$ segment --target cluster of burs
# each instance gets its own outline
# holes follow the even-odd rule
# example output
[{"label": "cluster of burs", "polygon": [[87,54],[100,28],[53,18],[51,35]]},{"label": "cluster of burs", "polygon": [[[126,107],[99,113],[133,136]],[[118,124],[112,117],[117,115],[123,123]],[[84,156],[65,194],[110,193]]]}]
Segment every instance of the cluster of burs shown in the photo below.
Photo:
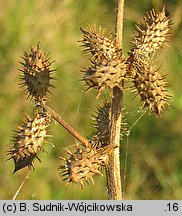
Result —
[{"label": "cluster of burs", "polygon": [[[171,15],[166,16],[165,5],[161,12],[156,13],[154,10],[149,11],[143,22],[136,25],[136,29],[135,36],[131,44],[131,49],[126,59],[121,50],[116,47],[115,42],[111,34],[101,27],[89,26],[85,29],[81,28],[84,37],[81,41],[83,49],[89,56],[90,65],[84,69],[83,80],[89,88],[86,90],[95,89],[98,91],[97,98],[104,90],[112,90],[115,86],[119,87],[122,91],[130,91],[135,92],[136,96],[140,97],[143,109],[147,108],[150,112],[154,112],[160,117],[161,113],[168,104],[169,95],[166,90],[167,82],[165,81],[166,75],[161,75],[159,68],[155,66],[155,61],[158,57],[157,53],[164,45],[168,44],[171,34]],[[24,121],[17,127],[13,142],[13,146],[8,152],[9,159],[13,159],[15,166],[15,172],[25,167],[31,168],[36,157],[39,161],[38,153],[45,150],[43,146],[48,136],[47,129],[51,124],[51,114],[44,109],[44,105],[47,104],[47,95],[50,91],[52,76],[55,70],[50,69],[52,63],[48,55],[43,52],[40,47],[39,42],[36,49],[31,48],[30,53],[23,53],[20,72],[21,72],[21,86],[25,87],[25,92],[28,93],[28,98],[34,103],[36,108],[33,117],[27,115]],[[74,183],[80,183],[84,188],[84,181],[93,180],[93,174],[102,175],[102,168],[107,166],[109,154],[113,151],[113,147],[109,142],[110,131],[111,105],[110,101],[105,101],[102,106],[98,106],[95,118],[95,123],[96,133],[90,141],[86,144],[78,144],[74,153],[66,149],[68,157],[61,157],[62,163],[60,167],[60,174],[62,179]],[[133,83],[130,88],[124,88],[123,82]]]}]

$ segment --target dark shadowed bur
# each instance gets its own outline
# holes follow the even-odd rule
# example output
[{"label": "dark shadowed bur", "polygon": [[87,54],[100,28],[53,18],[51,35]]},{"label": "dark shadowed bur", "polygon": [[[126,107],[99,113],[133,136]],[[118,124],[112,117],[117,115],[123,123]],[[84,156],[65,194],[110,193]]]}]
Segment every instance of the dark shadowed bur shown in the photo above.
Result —
[{"label": "dark shadowed bur", "polygon": [[[94,124],[91,125],[96,129],[96,132],[93,138],[93,140],[98,148],[101,147],[103,148],[109,145],[110,140],[111,122],[111,102],[109,102],[105,100],[105,101],[102,105],[98,105],[97,108],[96,114],[94,115],[93,116]],[[121,127],[122,125],[121,136],[123,136],[127,131],[127,125],[126,121],[124,117],[124,109],[122,109],[121,116],[122,114],[121,121]]]},{"label": "dark shadowed bur", "polygon": [[40,43],[38,43],[37,48],[35,51],[31,46],[31,50],[29,54],[25,52],[22,58],[25,62],[20,62],[23,67],[19,70],[23,73],[20,78],[22,82],[19,84],[23,87],[25,87],[25,91],[29,94],[29,96],[37,101],[42,102],[45,100],[48,92],[50,93],[49,87],[54,87],[50,84],[50,80],[53,79],[52,74],[55,70],[50,69],[50,67],[53,62],[50,61],[49,54],[44,54],[40,47]]},{"label": "dark shadowed bur", "polygon": [[110,33],[106,34],[105,29],[101,28],[97,29],[94,25],[94,27],[90,27],[86,30],[81,28],[83,35],[83,39],[81,42],[83,43],[84,51],[90,52],[91,56],[90,58],[91,66],[84,70],[84,74],[83,79],[88,86],[87,91],[93,88],[98,90],[98,98],[102,90],[109,89],[112,93],[112,89],[116,86],[122,89],[121,82],[125,79],[126,71],[126,66],[124,57],[121,51],[117,49]]},{"label": "dark shadowed bur", "polygon": [[93,116],[94,124],[93,126],[95,127],[97,131],[96,132],[96,137],[95,135],[94,139],[98,139],[97,145],[101,147],[103,147],[109,144],[110,133],[110,129],[111,113],[111,103],[106,101],[105,101],[103,105],[101,106],[98,105],[97,108],[96,115]]},{"label": "dark shadowed bur", "polygon": [[31,118],[27,115],[25,120],[17,129],[16,134],[14,137],[14,143],[13,148],[9,150],[7,154],[10,157],[7,159],[13,159],[15,164],[15,167],[14,172],[15,172],[27,166],[30,167],[28,168],[33,167],[32,163],[35,158],[37,158],[40,162],[40,160],[37,155],[38,151],[43,151],[44,153],[43,145],[45,141],[45,138],[48,137],[46,130],[50,123],[50,118],[45,114],[47,113],[38,113],[32,118]]},{"label": "dark shadowed bur", "polygon": [[83,190],[84,187],[84,182],[89,182],[90,179],[94,184],[93,178],[91,178],[95,175],[103,176],[102,175],[102,167],[107,165],[108,157],[108,150],[101,148],[98,149],[94,146],[86,147],[82,147],[79,145],[77,145],[76,151],[73,153],[67,149],[67,152],[69,156],[69,158],[65,158],[61,157],[59,158],[65,162],[65,164],[60,166],[60,173],[61,177],[64,181],[68,180],[68,183],[72,183],[77,184],[78,182],[81,186]]}]

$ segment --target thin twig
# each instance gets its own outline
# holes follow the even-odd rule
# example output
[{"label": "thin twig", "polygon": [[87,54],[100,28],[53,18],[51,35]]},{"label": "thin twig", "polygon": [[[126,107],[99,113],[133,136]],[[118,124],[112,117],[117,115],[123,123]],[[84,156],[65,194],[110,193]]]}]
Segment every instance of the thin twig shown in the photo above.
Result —
[{"label": "thin twig", "polygon": [[[110,154],[109,158],[108,167],[106,167],[107,182],[107,186],[108,194],[109,199],[117,200],[121,200],[122,198],[121,182],[120,171],[120,148],[112,148],[115,150]],[[113,90],[113,94],[111,110],[111,122],[110,141],[110,145],[114,146],[115,147],[120,146],[120,142],[121,120],[121,111],[122,105],[123,93],[116,85]],[[124,0],[117,0],[116,13],[116,45],[118,49],[122,49],[122,44],[123,24],[123,16],[124,4]],[[124,85],[124,83],[121,84]]]},{"label": "thin twig", "polygon": [[15,194],[12,199],[13,200],[15,200],[17,197],[19,193],[26,181],[29,177],[30,171],[32,170],[29,170],[23,180]]},{"label": "thin twig", "polygon": [[49,114],[50,115],[60,124],[72,135],[78,140],[85,146],[87,147],[90,146],[90,142],[84,137],[82,136],[74,129],[58,114],[57,115],[56,110],[55,112],[52,108],[45,104],[44,106],[43,104],[43,107]]}]

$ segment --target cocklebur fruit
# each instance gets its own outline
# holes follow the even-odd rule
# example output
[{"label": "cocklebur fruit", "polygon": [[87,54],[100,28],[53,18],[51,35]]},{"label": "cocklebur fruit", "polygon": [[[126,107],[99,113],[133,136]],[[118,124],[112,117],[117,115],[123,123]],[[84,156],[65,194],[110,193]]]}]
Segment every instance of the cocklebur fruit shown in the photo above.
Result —
[{"label": "cocklebur fruit", "polygon": [[138,65],[139,66],[135,66],[135,70],[137,71],[133,80],[134,86],[134,91],[137,92],[137,95],[140,95],[141,100],[143,104],[142,105],[143,108],[147,107],[148,108],[150,112],[154,112],[158,115],[160,116],[161,112],[162,110],[163,112],[164,107],[168,105],[168,100],[171,96],[167,93],[166,86],[167,88],[167,83],[165,80],[165,76],[161,76],[159,72],[159,69],[157,69],[151,65],[143,65],[142,67]]},{"label": "cocklebur fruit", "polygon": [[98,97],[103,90],[109,89],[111,93],[114,87],[117,86],[123,90],[122,87],[122,82],[125,78],[126,74],[126,65],[124,60],[118,59],[119,60],[114,60],[99,62],[95,61],[91,62],[91,66],[83,72],[85,72],[83,79],[89,87],[88,87],[87,91],[93,88],[98,90]]},{"label": "cocklebur fruit", "polygon": [[61,173],[61,178],[64,180],[68,180],[68,183],[80,183],[80,184],[83,190],[84,187],[84,183],[86,180],[87,184],[90,179],[94,184],[93,178],[92,178],[95,174],[98,175],[102,175],[101,169],[102,167],[107,165],[108,157],[107,151],[103,148],[101,148],[97,149],[96,147],[92,145],[88,147],[82,147],[79,145],[77,145],[76,151],[73,153],[67,149],[67,152],[70,158],[66,158],[60,157],[65,163],[65,164],[60,166]]},{"label": "cocklebur fruit", "polygon": [[163,46],[168,44],[171,36],[171,23],[172,15],[166,16],[165,5],[161,12],[155,13],[154,9],[147,13],[147,17],[144,17],[144,23],[139,23],[136,26],[137,34],[134,39],[132,43],[132,47],[130,55],[127,61],[127,77],[131,77],[134,84],[135,90],[140,96],[143,103],[143,108],[147,107],[150,111],[155,113],[160,116],[161,112],[168,103],[169,95],[166,90],[167,84],[165,80],[166,77],[161,75],[154,65],[154,61],[157,55],[156,54]]},{"label": "cocklebur fruit", "polygon": [[105,29],[101,27],[98,30],[95,25],[93,27],[89,26],[88,27],[87,29],[80,28],[83,34],[83,40],[79,41],[84,45],[81,45],[85,48],[83,50],[87,52],[90,52],[91,56],[98,60],[102,61],[105,60],[109,60],[117,58],[118,54],[119,54],[120,50],[117,49],[113,40],[112,41],[112,37],[111,33],[106,33],[106,31]]},{"label": "cocklebur fruit", "polygon": [[36,101],[43,102],[46,98],[48,92],[50,92],[49,87],[54,87],[50,84],[50,80],[54,78],[51,75],[55,70],[50,69],[50,67],[53,62],[50,62],[50,58],[42,51],[40,47],[40,43],[38,43],[37,47],[37,51],[32,48],[30,53],[25,52],[22,58],[25,62],[20,62],[23,67],[19,70],[23,73],[20,77],[21,83],[19,84],[23,87],[26,87],[25,91],[29,94],[30,97],[35,99]]},{"label": "cocklebur fruit", "polygon": [[133,55],[136,62],[137,61],[145,61],[149,59],[147,58],[153,58],[158,50],[165,45],[168,45],[170,37],[171,37],[171,23],[172,15],[166,16],[165,6],[163,6],[163,8],[161,12],[156,13],[154,9],[153,9],[149,12],[148,12],[146,17],[144,17],[144,23],[140,23],[140,21],[136,27],[137,35],[135,36],[133,41],[132,42],[132,51],[131,55]]},{"label": "cocklebur fruit", "polygon": [[[97,148],[103,148],[107,146],[109,146],[110,141],[111,125],[111,102],[109,102],[105,100],[106,101],[102,104],[104,105],[99,105],[97,106],[97,110],[95,115],[93,115],[94,124],[91,125],[96,129],[96,131],[94,137],[93,135],[93,140],[95,143]],[[125,114],[124,113],[124,109],[122,109],[121,116],[121,137],[125,134],[127,133],[127,125],[125,117],[124,119]]]},{"label": "cocklebur fruit", "polygon": [[94,126],[96,129],[97,130],[95,138],[97,137],[98,141],[99,142],[97,142],[100,147],[103,147],[109,144],[110,135],[110,131],[111,113],[111,103],[106,101],[105,101],[103,105],[101,106],[97,106],[97,111],[95,116],[93,116],[94,118],[93,117],[95,124],[94,122]]},{"label": "cocklebur fruit", "polygon": [[125,78],[126,72],[126,66],[124,57],[121,51],[117,49],[115,43],[112,39],[111,33],[107,34],[105,33],[105,29],[101,28],[97,29],[94,25],[94,27],[90,27],[86,30],[82,28],[81,29],[84,38],[81,42],[83,43],[84,51],[90,52],[91,56],[90,58],[91,66],[86,69],[84,73],[83,79],[89,87],[88,87],[87,91],[92,88],[94,88],[98,90],[97,98],[103,90],[108,89],[112,92],[112,90],[116,85],[122,90],[122,82]]},{"label": "cocklebur fruit", "polygon": [[47,132],[46,130],[50,123],[50,119],[47,115],[46,113],[36,113],[36,115],[32,118],[31,118],[27,115],[25,120],[17,129],[16,134],[14,137],[14,143],[13,148],[8,151],[9,159],[13,159],[15,164],[15,168],[14,172],[15,172],[27,166],[30,167],[28,168],[33,167],[32,163],[35,158],[39,159],[40,160],[37,155],[39,151],[44,151],[43,147],[46,137],[48,137]]}]

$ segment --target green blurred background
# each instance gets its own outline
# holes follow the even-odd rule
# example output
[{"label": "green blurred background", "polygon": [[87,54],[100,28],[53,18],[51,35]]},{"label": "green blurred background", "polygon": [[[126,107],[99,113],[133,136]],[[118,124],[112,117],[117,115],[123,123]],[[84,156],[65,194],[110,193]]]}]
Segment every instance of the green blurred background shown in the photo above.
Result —
[{"label": "green blurred background", "polygon": [[[97,103],[102,104],[104,97],[109,97],[108,92],[103,93],[99,100],[94,99],[97,91],[93,90],[86,94],[84,83],[79,81],[82,75],[80,71],[88,62],[88,58],[84,56],[77,41],[81,39],[80,26],[84,27],[88,24],[101,25],[114,33],[115,25],[115,1],[111,0],[21,0],[0,0],[0,128],[0,199],[12,199],[27,173],[26,168],[13,174],[14,165],[12,160],[7,162],[6,152],[12,145],[11,138],[14,134],[12,131],[23,118],[24,113],[32,115],[34,107],[32,103],[27,100],[18,85],[19,81],[18,72],[20,57],[24,51],[29,51],[30,43],[35,49],[39,40],[42,48],[45,52],[50,52],[52,60],[56,60],[53,66],[57,70],[55,74],[57,80],[53,83],[55,87],[52,91],[49,103],[60,114],[76,129],[84,136],[91,137],[93,130],[90,125],[92,121],[91,116],[95,112]],[[160,60],[164,72],[169,74],[168,79],[170,84],[169,91],[173,96],[170,109],[165,110],[161,119],[147,113],[139,120],[141,113],[139,106],[139,99],[133,100],[132,94],[126,93],[124,99],[125,112],[128,125],[132,128],[128,137],[123,137],[122,146],[123,157],[122,166],[123,170],[127,147],[128,162],[126,168],[125,199],[182,199],[182,86],[181,82],[182,78],[182,0],[169,0],[165,2],[167,10],[174,13],[173,22],[173,37],[170,48],[165,48],[160,55]],[[91,183],[82,190],[80,186],[66,185],[60,180],[58,168],[61,162],[58,158],[65,155],[64,148],[68,146],[70,150],[74,150],[75,140],[62,128],[55,121],[48,132],[53,136],[45,146],[47,153],[40,153],[41,163],[35,161],[35,171],[31,171],[29,176],[16,199],[107,199],[105,191],[105,177],[95,177],[95,187]],[[124,15],[124,38],[123,51],[126,56],[129,50],[132,37],[133,28],[136,22],[141,21],[146,12],[152,8],[161,9],[163,4],[163,0],[126,0]]]}]

